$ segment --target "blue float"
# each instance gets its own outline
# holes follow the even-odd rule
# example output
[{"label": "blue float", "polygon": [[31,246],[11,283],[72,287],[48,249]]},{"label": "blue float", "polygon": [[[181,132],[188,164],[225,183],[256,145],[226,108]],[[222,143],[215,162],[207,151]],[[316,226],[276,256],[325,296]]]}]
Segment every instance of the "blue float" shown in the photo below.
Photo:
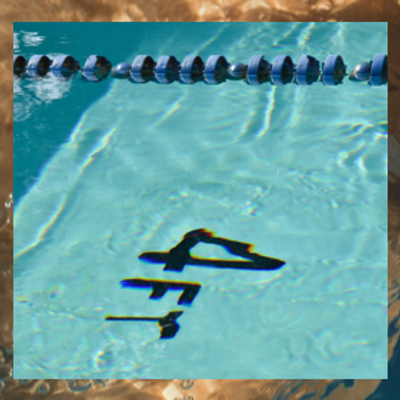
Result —
[{"label": "blue float", "polygon": [[224,56],[220,55],[213,55],[208,58],[206,63],[204,73],[205,83],[210,84],[220,84],[226,80],[226,72],[229,67],[228,63]]},{"label": "blue float", "polygon": [[284,85],[293,81],[294,69],[295,67],[290,56],[285,55],[281,55],[276,57],[272,65],[271,74],[271,82],[276,85]]},{"label": "blue float", "polygon": [[320,73],[319,65],[319,61],[313,57],[308,55],[302,55],[300,58],[296,68],[295,77],[296,75],[296,82],[300,85],[310,85],[314,82],[317,81]]},{"label": "blue float", "polygon": [[370,77],[371,67],[371,62],[363,62],[356,65],[356,66],[350,74],[349,79],[349,80],[357,82],[366,81],[368,81]]},{"label": "blue float", "polygon": [[180,81],[185,84],[193,84],[199,81],[203,80],[204,68],[204,64],[202,60],[199,56],[195,56],[191,55],[192,56],[186,56],[181,65],[180,76]]},{"label": "blue float", "polygon": [[106,78],[110,71],[112,66],[110,62],[103,56],[97,55],[90,55],[87,60],[82,71],[82,80],[93,82],[98,82]]},{"label": "blue float", "polygon": [[131,80],[135,83],[146,83],[154,79],[154,68],[156,64],[152,57],[148,55],[140,55],[135,58],[131,68]]},{"label": "blue float", "polygon": [[19,55],[14,55],[13,58],[13,69],[14,75],[19,77],[23,75],[26,69],[27,62],[25,58],[23,56]]},{"label": "blue float", "polygon": [[230,65],[226,71],[227,77],[227,79],[238,81],[236,80],[243,80],[246,78],[247,72],[247,67],[245,64],[241,63],[235,63]]},{"label": "blue float", "polygon": [[382,84],[387,82],[387,76],[388,66],[387,55],[383,54],[375,54],[375,55],[371,63],[371,73],[369,82],[371,86],[379,86]]},{"label": "blue float", "polygon": [[155,68],[155,82],[161,84],[169,84],[174,81],[179,79],[179,61],[173,56],[165,55],[160,57]]},{"label": "blue float", "polygon": [[67,55],[58,55],[54,60],[50,67],[50,70],[53,75],[58,78],[64,78],[68,79],[72,78],[75,74],[80,68],[79,62],[72,57],[73,56]]},{"label": "blue float", "polygon": [[35,79],[44,77],[48,72],[50,68],[50,66],[52,62],[51,61],[47,56],[43,55],[35,55],[30,58],[30,59],[26,67],[26,75],[31,78],[35,78]]},{"label": "blue float", "polygon": [[327,86],[335,86],[342,83],[343,78],[346,74],[346,66],[341,56],[339,55],[328,55],[328,56],[323,64],[322,69],[322,79],[323,83]]},{"label": "blue float", "polygon": [[111,73],[111,77],[115,79],[125,79],[129,78],[131,70],[131,64],[130,64],[126,62],[123,62],[118,64],[112,69]]},{"label": "blue float", "polygon": [[264,55],[256,55],[251,57],[247,68],[247,72],[246,83],[250,85],[259,85],[267,81],[268,81],[270,72],[271,72],[272,66],[268,61],[264,59]]}]

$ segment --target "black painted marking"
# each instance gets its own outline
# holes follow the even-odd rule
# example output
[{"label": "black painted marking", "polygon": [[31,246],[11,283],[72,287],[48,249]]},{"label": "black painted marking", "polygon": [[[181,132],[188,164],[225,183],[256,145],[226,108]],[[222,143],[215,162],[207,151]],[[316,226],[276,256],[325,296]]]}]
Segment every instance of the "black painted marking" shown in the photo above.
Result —
[{"label": "black painted marking", "polygon": [[[218,237],[214,237],[213,233],[204,229],[197,229],[184,235],[182,241],[179,243],[168,252],[146,252],[139,255],[139,260],[157,263],[166,263],[164,270],[171,271],[181,272],[186,264],[207,267],[238,269],[255,270],[276,270],[283,266],[286,262],[281,260],[263,256],[256,253],[250,253],[253,245],[224,238]],[[252,261],[243,261],[221,260],[193,258],[190,254],[190,249],[200,242],[218,245],[223,247],[232,254],[251,260]]]},{"label": "black painted marking", "polygon": [[151,299],[158,299],[162,298],[169,289],[174,290],[184,290],[178,300],[178,305],[190,305],[199,291],[201,287],[201,285],[197,283],[185,282],[168,281],[151,279],[131,278],[132,279],[125,279],[121,281],[122,287],[141,288],[147,288],[149,287],[153,289],[149,297]]},{"label": "black painted marking", "polygon": [[179,324],[175,320],[182,315],[184,311],[170,311],[166,316],[160,317],[126,317],[106,316],[104,320],[121,321],[157,321],[161,329],[160,332],[160,339],[164,339],[173,338],[176,334],[180,328]]}]

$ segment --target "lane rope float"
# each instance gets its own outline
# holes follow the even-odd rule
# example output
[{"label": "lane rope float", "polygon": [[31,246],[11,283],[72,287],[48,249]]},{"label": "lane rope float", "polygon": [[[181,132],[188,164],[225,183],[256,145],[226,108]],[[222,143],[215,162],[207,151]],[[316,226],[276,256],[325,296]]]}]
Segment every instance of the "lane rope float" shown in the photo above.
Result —
[{"label": "lane rope float", "polygon": [[309,55],[302,55],[296,65],[289,55],[278,55],[271,64],[266,60],[264,55],[256,55],[251,57],[248,64],[238,63],[229,63],[223,55],[211,55],[205,63],[199,55],[188,55],[181,64],[173,55],[162,55],[157,62],[149,55],[138,55],[131,64],[124,62],[117,64],[113,69],[111,63],[106,57],[99,55],[90,55],[82,68],[79,63],[73,56],[62,54],[51,60],[47,55],[34,55],[28,60],[21,55],[14,55],[13,69],[15,78],[29,79],[38,81],[51,77],[63,80],[73,79],[80,70],[81,80],[89,82],[99,82],[105,79],[110,75],[114,79],[124,79],[136,84],[141,84],[152,82],[159,84],[170,84],[174,82],[191,85],[200,82],[210,85],[218,85],[228,80],[235,81],[242,81],[249,85],[260,85],[267,82],[273,85],[281,86],[292,83],[304,86],[319,82],[326,86],[336,86],[342,83],[346,75],[351,82],[366,82],[371,86],[380,86],[387,83],[388,63],[387,54],[375,54],[371,61],[358,63],[348,75],[347,68],[341,55],[337,54],[327,56],[324,62],[320,63],[317,59]]}]

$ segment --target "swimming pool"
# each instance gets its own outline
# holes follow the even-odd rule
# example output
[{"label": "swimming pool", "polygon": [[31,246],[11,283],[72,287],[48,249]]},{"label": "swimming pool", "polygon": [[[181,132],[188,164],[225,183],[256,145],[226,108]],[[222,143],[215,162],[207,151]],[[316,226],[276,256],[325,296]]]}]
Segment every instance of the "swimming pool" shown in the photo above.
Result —
[{"label": "swimming pool", "polygon": [[[256,379],[387,378],[387,88],[350,83],[328,88],[319,83],[308,86],[250,86],[233,81],[218,85],[133,85],[126,81],[107,80],[95,85],[75,81],[14,82],[14,180],[16,201],[14,243],[14,378],[137,378]],[[82,63],[92,53],[104,54],[114,64],[132,60],[137,54],[150,54],[157,60],[162,54],[173,54],[181,61],[189,52],[203,55],[222,54],[231,62],[247,62],[252,55],[263,53],[270,62],[279,54],[288,54],[296,61],[305,53],[323,61],[328,54],[340,54],[349,66],[371,59],[375,53],[387,53],[387,23],[293,23],[179,24],[15,24],[16,54],[72,54]],[[163,266],[138,259],[145,252],[166,252],[183,242],[183,235],[203,227],[215,237],[253,245],[251,252],[286,261],[281,268],[270,271],[250,271],[185,265],[182,272],[163,270]],[[159,299],[149,299],[150,288],[121,287],[120,282],[127,279],[178,281],[201,286],[191,304],[176,304],[181,291],[169,290]],[[172,339],[161,340],[157,323],[133,321],[105,321],[105,316],[164,316],[173,310],[184,311],[178,320],[180,329]],[[205,239],[191,250],[192,256],[207,259],[240,260],[223,246],[211,246]]]}]

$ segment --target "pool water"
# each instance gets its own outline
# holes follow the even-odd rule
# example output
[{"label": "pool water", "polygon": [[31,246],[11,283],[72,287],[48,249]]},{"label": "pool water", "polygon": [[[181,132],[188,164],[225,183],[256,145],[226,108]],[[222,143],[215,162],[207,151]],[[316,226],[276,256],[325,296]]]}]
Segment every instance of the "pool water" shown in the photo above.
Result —
[{"label": "pool water", "polygon": [[[14,241],[14,378],[82,378],[303,379],[386,379],[387,367],[387,85],[375,88],[345,80],[343,85],[327,88],[319,82],[305,88],[292,84],[281,87],[269,85],[249,86],[240,81],[216,85],[139,85],[108,79],[96,85],[75,80],[64,82],[48,79],[40,82],[14,81],[14,181],[16,202]],[[131,62],[137,54],[150,54],[156,61],[162,54],[174,54],[180,62],[187,54],[198,54],[205,60],[211,54],[223,54],[229,62],[248,62],[252,55],[263,54],[270,63],[279,54],[289,54],[295,62],[305,53],[323,61],[328,54],[341,54],[350,71],[359,62],[371,60],[375,53],[387,53],[387,23],[290,23],[52,24],[15,23],[15,55],[71,54],[82,63],[91,53],[105,55],[112,63]],[[252,245],[251,252],[286,261],[280,269],[267,271],[185,265],[182,272],[163,270],[163,266],[138,259],[145,252],[167,252],[179,243],[186,233],[201,228],[212,232],[214,236]],[[181,291],[168,290],[161,299],[149,299],[151,289],[121,288],[120,281],[130,278],[166,280],[201,284],[200,291],[190,305],[177,305]],[[106,316],[162,317],[175,310],[184,312],[177,321],[181,327],[173,338],[162,340],[157,322],[105,321]],[[245,260],[221,247],[202,242],[191,249],[191,256],[206,259]]]}]

